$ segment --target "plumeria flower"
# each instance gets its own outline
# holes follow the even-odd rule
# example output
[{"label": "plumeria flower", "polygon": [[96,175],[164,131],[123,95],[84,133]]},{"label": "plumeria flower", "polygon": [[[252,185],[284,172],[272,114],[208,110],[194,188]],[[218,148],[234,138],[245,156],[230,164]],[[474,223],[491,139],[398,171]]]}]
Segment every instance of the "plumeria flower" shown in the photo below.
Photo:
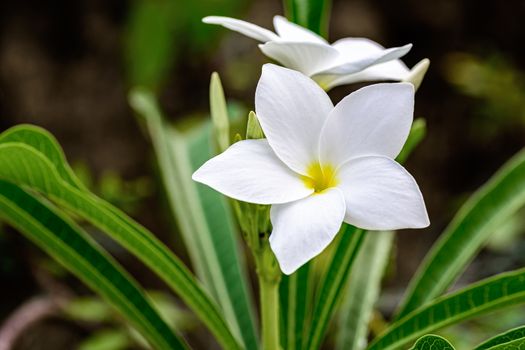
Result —
[{"label": "plumeria flower", "polygon": [[429,61],[425,59],[419,63],[410,71],[403,62],[398,59],[408,53],[413,45],[409,44],[399,47],[386,49],[374,41],[363,38],[344,38],[330,44],[322,37],[311,31],[289,21],[281,16],[275,16],[273,21],[276,33],[251,23],[228,17],[211,16],[203,18],[203,22],[211,24],[218,24],[264,43],[259,45],[262,52],[267,56],[279,62],[284,66],[301,72],[311,77],[322,87],[327,90],[339,85],[365,81],[377,81],[386,80],[409,81],[418,87],[428,67]]},{"label": "plumeria flower", "polygon": [[329,97],[313,80],[296,71],[270,64],[265,64],[256,90],[255,103],[257,116],[267,139],[238,141],[223,153],[209,160],[193,174],[193,179],[237,200],[254,203],[271,205],[270,217],[273,227],[270,237],[270,245],[284,273],[290,274],[324,250],[337,233],[343,221],[362,228],[372,230],[392,230],[404,228],[421,228],[430,225],[422,195],[414,179],[401,165],[394,161],[406,140],[413,120],[414,87],[407,83],[385,83],[368,86],[349,95],[334,107]]}]

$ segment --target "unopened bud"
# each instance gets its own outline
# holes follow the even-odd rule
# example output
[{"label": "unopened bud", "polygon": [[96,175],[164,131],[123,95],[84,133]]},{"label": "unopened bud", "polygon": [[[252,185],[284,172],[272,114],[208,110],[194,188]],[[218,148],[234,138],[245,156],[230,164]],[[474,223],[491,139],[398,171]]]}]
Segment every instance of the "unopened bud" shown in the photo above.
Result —
[{"label": "unopened bud", "polygon": [[230,143],[229,136],[230,138],[230,130],[228,112],[223,90],[218,73],[214,72],[211,77],[209,97],[210,99],[210,112],[216,138],[220,153],[224,151],[229,147]]},{"label": "unopened bud", "polygon": [[414,88],[417,92],[417,90],[421,84],[426,73],[429,67],[430,61],[429,59],[425,58],[416,64],[411,70],[409,74],[403,81],[404,82],[408,82],[414,85]]},{"label": "unopened bud", "polygon": [[246,135],[246,139],[261,139],[265,137],[262,129],[260,125],[257,117],[255,113],[256,112],[251,111],[248,116],[247,128]]}]

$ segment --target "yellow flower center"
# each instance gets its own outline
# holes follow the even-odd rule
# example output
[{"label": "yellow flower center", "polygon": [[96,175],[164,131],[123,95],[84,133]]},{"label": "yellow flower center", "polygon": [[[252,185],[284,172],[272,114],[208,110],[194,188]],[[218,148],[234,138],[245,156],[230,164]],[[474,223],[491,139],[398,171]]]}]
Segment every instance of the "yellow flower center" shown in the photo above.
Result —
[{"label": "yellow flower center", "polygon": [[334,187],[338,184],[334,167],[330,165],[322,165],[318,162],[313,162],[307,169],[307,175],[302,177],[303,181],[307,187],[313,189],[315,193],[319,193],[329,188]]}]

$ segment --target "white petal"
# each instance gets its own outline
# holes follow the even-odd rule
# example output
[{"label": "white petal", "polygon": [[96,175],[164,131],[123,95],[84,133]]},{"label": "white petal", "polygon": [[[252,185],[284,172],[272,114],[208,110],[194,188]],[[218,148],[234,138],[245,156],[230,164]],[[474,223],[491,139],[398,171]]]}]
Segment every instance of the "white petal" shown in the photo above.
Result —
[{"label": "white petal", "polygon": [[339,102],[330,114],[322,131],[320,142],[320,157],[322,164],[328,163],[336,167],[352,158],[365,155],[382,155],[394,158],[399,154],[409,134],[413,118],[414,96],[414,87],[408,83],[384,83],[367,86],[349,95]]},{"label": "white petal", "polygon": [[340,58],[337,64],[319,73],[320,74],[348,74],[357,72],[366,68],[374,64],[378,64],[399,58],[403,56],[410,51],[412,44],[408,44],[403,46],[386,49],[377,43],[365,38],[346,38],[337,41],[332,45],[340,54]]},{"label": "white petal", "polygon": [[321,253],[335,237],[342,223],[345,213],[345,204],[342,192],[335,187],[325,191],[294,202],[271,206],[271,219],[273,230],[269,239],[271,248],[274,253],[283,272],[289,275],[311,259]]},{"label": "white petal", "polygon": [[430,60],[424,59],[417,63],[410,71],[405,64],[401,60],[397,59],[371,66],[359,72],[347,75],[327,74],[321,74],[311,77],[326,90],[330,90],[332,87],[359,82],[374,81],[388,81],[386,80],[400,81],[412,83],[417,91],[429,66]]},{"label": "white petal", "polygon": [[273,21],[275,29],[281,40],[285,41],[300,42],[311,42],[324,44],[328,44],[326,40],[317,34],[305,28],[294,23],[290,22],[285,18],[278,15],[274,17]]},{"label": "white petal", "polygon": [[209,16],[202,19],[204,23],[221,25],[226,28],[240,33],[244,35],[262,42],[265,42],[273,40],[278,40],[279,38],[276,34],[271,31],[251,23],[244,21],[232,18],[219,16]]},{"label": "white petal", "polygon": [[423,228],[430,224],[422,195],[417,184],[411,175],[400,165],[392,159],[381,156],[365,156],[367,157],[354,158],[340,168],[337,175],[340,182],[338,186],[344,194],[346,206],[345,222],[361,228],[372,230],[393,230],[407,228]]},{"label": "white petal", "polygon": [[311,163],[318,160],[320,131],[328,115],[333,108],[332,103],[327,94],[311,79],[296,71],[267,63],[263,67],[261,76],[256,90],[255,103],[257,116],[270,145],[279,158],[293,170],[306,176],[306,170]]},{"label": "white petal", "polygon": [[355,83],[359,82],[392,80],[401,81],[408,77],[411,72],[401,60],[398,59],[378,64],[372,65],[359,72],[345,75],[337,74],[322,74],[316,75],[312,78],[326,90],[328,90],[336,86]]},{"label": "white petal", "polygon": [[307,42],[275,41],[264,43],[258,46],[265,55],[279,62],[284,66],[301,72],[306,75],[310,76],[333,66],[340,55],[338,51],[329,45],[321,43]]},{"label": "white petal", "polygon": [[298,174],[292,171],[276,157],[266,140],[244,140],[234,144],[221,154],[209,160],[192,175],[193,180],[207,185],[229,197],[243,201],[261,204],[269,204],[290,202],[307,196],[314,191],[306,187]]},{"label": "white petal", "polygon": [[366,38],[356,38],[348,37],[336,41],[331,45],[335,48],[350,61],[358,61],[364,58],[376,55],[384,51],[385,49],[383,46],[376,42]]}]

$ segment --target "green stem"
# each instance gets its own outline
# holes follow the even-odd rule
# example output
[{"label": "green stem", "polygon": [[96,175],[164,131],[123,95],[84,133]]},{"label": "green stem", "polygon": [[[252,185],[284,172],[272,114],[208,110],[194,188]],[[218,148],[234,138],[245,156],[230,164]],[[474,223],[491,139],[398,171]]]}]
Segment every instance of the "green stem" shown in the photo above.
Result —
[{"label": "green stem", "polygon": [[263,350],[276,350],[280,349],[279,338],[279,279],[269,279],[259,273],[260,300],[261,306],[262,341],[262,346]]}]

